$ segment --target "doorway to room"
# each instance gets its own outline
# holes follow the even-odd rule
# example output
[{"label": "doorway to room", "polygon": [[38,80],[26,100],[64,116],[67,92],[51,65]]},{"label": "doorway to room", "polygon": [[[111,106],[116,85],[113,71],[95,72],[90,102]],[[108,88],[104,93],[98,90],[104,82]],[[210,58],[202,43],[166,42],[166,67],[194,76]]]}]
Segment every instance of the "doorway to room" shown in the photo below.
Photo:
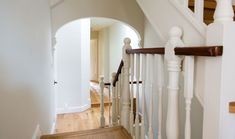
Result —
[{"label": "doorway to room", "polygon": [[[104,76],[104,82],[110,82],[112,72],[114,72],[118,67],[121,60],[122,54],[123,39],[127,37],[131,38],[133,48],[138,48],[140,39],[139,34],[131,27],[122,22],[116,20],[105,18],[84,18],[86,19],[81,19],[68,23],[59,29],[56,34],[55,59],[55,81],[59,83],[55,87],[55,92],[56,100],[55,104],[57,117],[56,132],[67,132],[90,129],[99,127],[99,109],[100,103],[99,84],[98,84],[100,76]],[[105,103],[111,103],[110,101],[111,95],[107,86],[104,93],[105,95]],[[107,119],[107,124],[109,124],[110,110],[111,108],[106,105],[105,111]],[[81,119],[77,117],[86,117]]]}]

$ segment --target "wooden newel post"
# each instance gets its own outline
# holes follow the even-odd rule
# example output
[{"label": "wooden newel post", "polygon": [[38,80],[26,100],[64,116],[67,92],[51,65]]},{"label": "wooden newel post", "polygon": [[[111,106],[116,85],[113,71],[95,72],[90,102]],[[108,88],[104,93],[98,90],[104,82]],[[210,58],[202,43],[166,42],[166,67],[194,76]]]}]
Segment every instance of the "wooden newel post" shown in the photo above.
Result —
[{"label": "wooden newel post", "polygon": [[129,79],[129,73],[130,61],[130,57],[126,52],[127,49],[131,49],[130,42],[131,44],[131,40],[128,38],[126,38],[124,39],[123,54],[122,56],[124,64],[123,69],[123,80],[122,95],[122,102],[121,121],[121,125],[124,126],[129,132],[129,125],[130,109],[130,96]]},{"label": "wooden newel post", "polygon": [[100,127],[105,127],[105,123],[104,110],[104,78],[102,75],[100,78],[100,94],[101,96],[100,99],[101,97],[100,108],[101,113],[100,118]]},{"label": "wooden newel post", "polygon": [[170,31],[169,36],[170,34],[170,38],[166,45],[165,50],[165,57],[167,61],[168,79],[168,105],[167,112],[166,129],[166,133],[167,139],[179,139],[179,108],[178,104],[179,90],[179,77],[181,70],[181,64],[182,58],[178,56],[175,55],[174,50],[175,47],[181,47],[184,45],[181,39],[182,34],[182,30],[178,27],[173,27]]},{"label": "wooden newel post", "polygon": [[[113,84],[112,85],[112,123],[113,127],[115,125],[117,125],[117,120],[116,105],[116,98],[117,96],[116,91],[116,87],[113,86]],[[112,83],[113,83],[113,82],[115,79],[116,73],[112,73]]]}]

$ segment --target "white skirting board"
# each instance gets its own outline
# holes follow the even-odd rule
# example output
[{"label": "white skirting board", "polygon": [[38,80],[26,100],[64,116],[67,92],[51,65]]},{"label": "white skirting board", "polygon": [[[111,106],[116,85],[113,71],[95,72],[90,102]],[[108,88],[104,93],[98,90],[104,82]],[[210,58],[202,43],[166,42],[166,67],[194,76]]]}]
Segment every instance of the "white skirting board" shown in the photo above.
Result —
[{"label": "white skirting board", "polygon": [[33,134],[32,139],[40,139],[40,138],[42,134],[41,130],[40,129],[40,125],[38,124]]},{"label": "white skirting board", "polygon": [[62,108],[57,108],[56,113],[59,114],[72,113],[81,112],[86,110],[90,108],[92,106],[90,104],[86,104],[86,105],[74,107]]}]

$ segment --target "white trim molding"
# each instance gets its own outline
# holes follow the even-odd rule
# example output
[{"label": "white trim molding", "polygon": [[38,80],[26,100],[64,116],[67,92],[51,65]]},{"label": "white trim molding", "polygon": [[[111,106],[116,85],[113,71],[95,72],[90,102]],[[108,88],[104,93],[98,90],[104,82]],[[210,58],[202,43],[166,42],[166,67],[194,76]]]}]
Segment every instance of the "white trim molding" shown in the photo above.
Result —
[{"label": "white trim molding", "polygon": [[169,1],[173,6],[174,7],[189,21],[200,34],[202,37],[206,38],[206,33],[207,25],[203,22],[199,21],[195,18],[193,13],[190,9],[186,7],[182,4],[176,0],[169,0]]},{"label": "white trim molding", "polygon": [[59,114],[72,113],[81,112],[86,110],[90,108],[92,106],[89,104],[85,104],[87,105],[80,106],[76,106],[65,108],[57,108],[56,113]]},{"label": "white trim molding", "polygon": [[42,134],[41,129],[40,131],[40,126],[39,123],[36,127],[36,128],[33,134],[32,139],[40,139],[40,138]]}]

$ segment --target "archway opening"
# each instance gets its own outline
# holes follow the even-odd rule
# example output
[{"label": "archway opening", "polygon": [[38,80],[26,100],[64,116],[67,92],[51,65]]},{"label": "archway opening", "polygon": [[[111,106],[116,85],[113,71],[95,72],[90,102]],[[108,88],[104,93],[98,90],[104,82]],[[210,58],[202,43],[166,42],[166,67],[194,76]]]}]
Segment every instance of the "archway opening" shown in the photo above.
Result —
[{"label": "archway opening", "polygon": [[[99,103],[99,99],[95,100],[92,93],[90,92],[98,94],[99,87],[97,83],[101,75],[105,77],[105,82],[110,82],[111,73],[116,71],[121,60],[122,55],[123,39],[127,37],[131,38],[132,42],[131,44],[133,48],[138,48],[141,39],[138,32],[130,26],[122,22],[113,19],[103,18],[95,18],[85,18],[70,22],[61,27],[56,33],[55,60],[55,79],[58,83],[55,88],[56,98],[56,110],[57,114],[73,113],[85,111],[92,106],[91,103]],[[59,129],[67,127],[57,127],[56,131],[60,132],[69,131],[66,129]],[[105,95],[107,101],[111,101],[107,94]],[[82,129],[73,128],[73,131],[77,131]],[[95,126],[87,125],[88,129]]]}]

